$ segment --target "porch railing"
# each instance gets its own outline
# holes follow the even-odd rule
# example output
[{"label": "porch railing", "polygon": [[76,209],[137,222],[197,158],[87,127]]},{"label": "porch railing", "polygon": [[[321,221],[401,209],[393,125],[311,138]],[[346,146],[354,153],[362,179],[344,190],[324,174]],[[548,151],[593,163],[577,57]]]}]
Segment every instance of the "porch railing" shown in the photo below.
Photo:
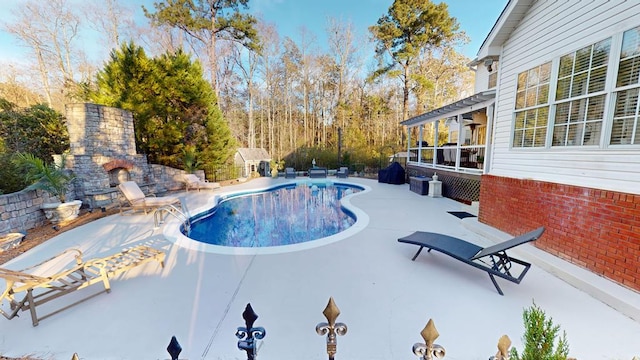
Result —
[{"label": "porch railing", "polygon": [[486,145],[468,145],[447,144],[437,147],[418,147],[410,148],[409,160],[408,163],[412,165],[439,168],[453,171],[464,172],[479,174],[483,172],[486,149]]}]

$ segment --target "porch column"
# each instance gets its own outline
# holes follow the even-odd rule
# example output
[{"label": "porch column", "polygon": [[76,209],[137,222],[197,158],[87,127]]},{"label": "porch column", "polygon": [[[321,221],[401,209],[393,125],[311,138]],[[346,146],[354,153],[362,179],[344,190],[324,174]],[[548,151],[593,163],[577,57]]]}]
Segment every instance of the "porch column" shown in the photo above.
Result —
[{"label": "porch column", "polygon": [[455,170],[459,170],[460,166],[461,150],[461,138],[463,135],[462,130],[463,132],[463,119],[462,114],[458,114],[460,115],[457,115],[458,129],[458,135],[456,145],[456,151]]},{"label": "porch column", "polygon": [[433,147],[433,159],[432,161],[434,168],[437,164],[437,154],[438,142],[438,138],[439,120],[437,120],[433,123],[434,128]]},{"label": "porch column", "polygon": [[[423,132],[424,124],[421,124],[419,127],[418,153],[417,154],[418,158],[417,159],[418,163],[421,163],[422,157],[422,146]],[[407,155],[409,158],[409,153]]]},{"label": "porch column", "polygon": [[414,127],[408,127],[407,130],[408,130],[407,139],[408,143],[407,144],[407,164],[410,160],[409,153],[411,149],[411,138],[412,128]]}]

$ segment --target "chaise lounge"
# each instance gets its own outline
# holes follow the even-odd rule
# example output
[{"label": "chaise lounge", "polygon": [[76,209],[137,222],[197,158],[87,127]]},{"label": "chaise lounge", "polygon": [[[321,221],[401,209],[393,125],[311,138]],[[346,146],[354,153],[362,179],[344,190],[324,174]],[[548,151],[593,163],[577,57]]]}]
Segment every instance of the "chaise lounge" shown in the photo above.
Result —
[{"label": "chaise lounge", "polygon": [[199,178],[194,174],[185,174],[183,177],[187,193],[189,189],[196,189],[200,192],[200,189],[209,189],[213,190],[220,189],[221,187],[220,183],[216,182],[209,182],[205,180],[204,181]]},{"label": "chaise lounge", "polygon": [[[501,243],[485,248],[476,245],[461,239],[442,234],[419,231],[398,239],[398,242],[421,246],[411,260],[414,261],[425,247],[428,251],[435,250],[445,254],[474,267],[487,272],[496,289],[500,295],[504,295],[494,276],[519,284],[529,269],[531,264],[507,255],[506,250],[538,239],[544,231],[544,226],[540,228]],[[519,270],[515,273],[514,263]]]},{"label": "chaise lounge", "polygon": [[[10,320],[17,316],[19,311],[30,311],[33,326],[37,326],[39,321],[104,292],[109,293],[111,289],[109,279],[135,267],[154,260],[164,267],[165,252],[146,246],[137,246],[107,257],[84,261],[80,249],[69,249],[41,263],[19,271],[0,268],[0,278],[5,279],[6,287],[0,298],[0,307],[6,301],[10,304],[8,310],[0,308],[0,313]],[[38,306],[65,295],[97,283],[103,283],[104,289],[87,297],[42,316],[37,315],[36,310]],[[71,253],[75,259],[75,264],[66,269],[50,274],[37,274],[38,271],[43,272],[52,267],[58,262],[64,260],[65,255],[71,256]],[[24,295],[21,299],[15,298],[19,294]]]},{"label": "chaise lounge", "polygon": [[[148,198],[134,181],[127,181],[119,184],[118,187],[128,203],[133,210],[138,210],[142,209],[147,215],[148,210],[170,205],[175,205],[181,208],[181,203],[179,198],[174,196],[168,196],[156,197],[152,194]],[[120,206],[120,211],[122,214],[122,206]]]}]

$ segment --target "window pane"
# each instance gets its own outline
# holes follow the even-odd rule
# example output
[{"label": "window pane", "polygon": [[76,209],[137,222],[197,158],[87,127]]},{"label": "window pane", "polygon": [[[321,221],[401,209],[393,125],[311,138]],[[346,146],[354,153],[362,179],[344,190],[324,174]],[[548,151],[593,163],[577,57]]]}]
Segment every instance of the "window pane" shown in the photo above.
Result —
[{"label": "window pane", "polygon": [[576,52],[574,71],[576,73],[582,72],[588,70],[590,65],[591,51],[591,46],[581,49]]},{"label": "window pane", "polygon": [[637,88],[615,93],[616,102],[615,106],[613,123],[610,140],[610,144],[614,145],[635,144],[640,143],[640,137],[638,134],[640,127],[638,116],[638,96],[639,88]]},{"label": "window pane", "polygon": [[559,73],[559,77],[566,77],[571,75],[573,70],[573,54],[569,55],[568,55],[561,57],[560,62]]},{"label": "window pane", "polygon": [[638,83],[638,79],[640,72],[640,56],[620,61],[617,80],[617,86],[619,87]]},{"label": "window pane", "polygon": [[519,91],[516,96],[516,109],[520,109],[525,107],[525,91],[523,90],[524,91]]},{"label": "window pane", "polygon": [[600,140],[601,128],[602,122],[596,122],[587,124],[585,128],[584,141],[584,145],[598,145]]},{"label": "window pane", "polygon": [[600,95],[602,96],[593,97],[589,99],[586,121],[603,120],[604,116],[604,109],[605,95]]},{"label": "window pane", "polygon": [[582,135],[582,130],[583,124],[579,123],[581,124],[573,124],[569,125],[568,134],[567,133],[568,138],[567,143],[566,145],[573,146],[582,145],[581,139]]},{"label": "window pane", "polygon": [[536,86],[539,82],[538,71],[538,67],[535,68],[531,69],[530,69],[528,73],[527,86],[528,87]]},{"label": "window pane", "polygon": [[610,144],[615,145],[622,144],[626,144],[629,142],[626,138],[626,127],[625,123],[629,120],[627,119],[616,119],[613,123],[610,141]]},{"label": "window pane", "polygon": [[571,97],[576,97],[578,96],[587,94],[587,81],[588,73],[584,72],[583,73],[576,75],[574,78],[571,91]]},{"label": "window pane", "polygon": [[622,47],[621,58],[625,58],[633,56],[640,55],[640,28],[636,28],[627,31],[624,33]]},{"label": "window pane", "polygon": [[603,91],[605,86],[607,67],[600,67],[593,70],[592,71],[590,76],[588,93],[598,92],[599,91]]},{"label": "window pane", "polygon": [[530,107],[536,105],[537,92],[537,88],[536,87],[527,89],[525,104],[525,107]]},{"label": "window pane", "polygon": [[611,39],[606,39],[594,45],[591,68],[596,67],[603,66],[607,65],[609,57],[610,47],[611,43]]},{"label": "window pane", "polygon": [[518,75],[518,82],[517,89],[518,91],[522,90],[526,88],[527,78],[527,72],[523,72]]},{"label": "window pane", "polygon": [[548,84],[543,84],[545,85],[541,85],[539,89],[537,105],[545,104],[548,102],[549,86]]},{"label": "window pane", "polygon": [[558,83],[556,96],[556,100],[560,100],[567,99],[569,96],[570,83],[571,79],[569,78],[564,78],[566,79],[559,80]]},{"label": "window pane", "polygon": [[555,126],[554,129],[552,145],[555,146],[565,146],[567,126]]},{"label": "window pane", "polygon": [[540,81],[541,83],[545,83],[549,82],[550,78],[551,68],[551,61],[540,66]]},{"label": "window pane", "polygon": [[523,140],[524,130],[516,130],[514,131],[513,146],[516,147],[522,147],[522,144]]},{"label": "window pane", "polygon": [[525,117],[525,111],[516,113],[515,126],[516,129],[521,129],[524,127]]},{"label": "window pane", "polygon": [[526,129],[524,133],[523,146],[526,147],[531,147],[533,146],[534,130],[535,129]]},{"label": "window pane", "polygon": [[567,123],[568,121],[569,115],[568,117],[569,111],[569,103],[565,103],[557,105],[556,109],[555,124],[560,124]]},{"label": "window pane", "polygon": [[548,122],[549,109],[548,107],[545,107],[538,109],[537,123],[536,126],[538,127],[542,127],[546,129]]},{"label": "window pane", "polygon": [[637,105],[638,97],[638,89],[634,89],[616,93],[616,103],[615,108],[614,117],[619,117],[631,115],[635,114]]}]

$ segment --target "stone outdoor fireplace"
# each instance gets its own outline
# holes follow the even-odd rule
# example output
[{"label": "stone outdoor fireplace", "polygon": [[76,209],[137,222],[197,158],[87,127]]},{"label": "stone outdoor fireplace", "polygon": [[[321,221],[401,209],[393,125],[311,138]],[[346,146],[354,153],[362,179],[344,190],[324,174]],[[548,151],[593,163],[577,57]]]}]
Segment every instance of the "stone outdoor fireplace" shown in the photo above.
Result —
[{"label": "stone outdoor fireplace", "polygon": [[66,114],[70,143],[70,153],[67,159],[67,166],[71,168],[76,175],[76,194],[78,198],[82,199],[92,207],[96,206],[96,196],[104,195],[104,201],[113,200],[118,194],[117,185],[124,181],[132,180],[137,182],[141,187],[153,183],[152,174],[145,155],[136,154],[133,116],[130,111],[87,103],[79,103],[66,105]]}]

